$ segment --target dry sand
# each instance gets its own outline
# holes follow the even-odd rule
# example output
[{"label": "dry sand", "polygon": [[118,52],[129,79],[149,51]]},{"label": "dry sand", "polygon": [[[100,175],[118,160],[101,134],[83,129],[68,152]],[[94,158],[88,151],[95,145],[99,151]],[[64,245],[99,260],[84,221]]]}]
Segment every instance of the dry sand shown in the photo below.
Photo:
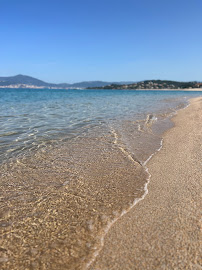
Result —
[{"label": "dry sand", "polygon": [[149,192],[145,199],[137,204],[132,210],[117,221],[106,236],[104,242],[104,246],[94,262],[88,269],[95,270],[130,269],[134,270],[159,269],[202,269],[202,263],[200,255],[200,242],[201,238],[200,227],[200,191],[202,179],[202,98],[191,99],[191,105],[185,109],[181,110],[174,118],[175,127],[167,131],[163,137],[163,147],[161,151],[152,158],[148,164],[149,171],[152,175],[149,186]]}]

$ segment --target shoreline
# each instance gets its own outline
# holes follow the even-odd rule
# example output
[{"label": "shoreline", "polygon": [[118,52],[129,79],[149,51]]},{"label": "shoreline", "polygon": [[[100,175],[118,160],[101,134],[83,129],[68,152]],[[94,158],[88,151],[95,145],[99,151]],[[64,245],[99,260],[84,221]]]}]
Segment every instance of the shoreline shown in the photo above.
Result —
[{"label": "shoreline", "polygon": [[[142,163],[142,166],[147,174],[146,182],[144,185],[144,195],[143,193],[142,197],[136,198],[135,199],[128,209],[124,210],[118,217],[111,221],[111,223],[107,225],[106,229],[105,227],[105,232],[101,238],[100,239],[100,249],[96,251],[93,255],[91,260],[86,264],[85,269],[89,269],[93,264],[96,260],[96,259],[99,255],[100,251],[103,249],[104,245],[104,241],[106,236],[115,223],[125,215],[131,211],[140,201],[144,200],[148,193],[148,186],[150,183],[151,174],[150,174],[147,166],[146,166],[147,164],[154,155],[155,155],[162,149],[163,145],[163,139],[161,139],[160,147],[153,153],[149,156],[147,160]],[[132,160],[132,157],[131,158]],[[134,160],[133,161],[134,163]]]},{"label": "shoreline", "polygon": [[[161,92],[159,91],[168,92],[202,92],[202,88],[197,88],[187,89],[189,88],[183,89],[123,89],[125,88],[121,89],[102,89],[98,88],[90,89],[86,88],[88,89],[79,89],[80,90],[97,90],[106,91],[110,90],[123,91],[149,91],[147,92],[152,91],[156,91]],[[75,90],[73,89],[65,89],[68,90]],[[77,90],[78,90],[78,89],[74,89]]]},{"label": "shoreline", "polygon": [[[46,268],[53,269],[66,269],[66,265],[71,269],[85,269],[86,264],[90,267],[92,262],[102,249],[108,236],[117,224],[135,209],[143,199],[147,198],[148,191],[147,186],[150,181],[151,174],[147,169],[147,161],[149,165],[151,157],[162,148],[161,131],[170,129],[166,119],[170,119],[168,114],[160,125],[160,130],[155,140],[149,137],[153,133],[150,128],[154,126],[154,134],[157,129],[156,122],[152,122],[152,115],[147,116],[145,120],[135,123],[132,119],[123,121],[121,125],[115,126],[102,125],[93,129],[85,137],[72,139],[70,144],[66,143],[62,144],[58,147],[38,151],[31,155],[1,166],[2,204],[0,215],[0,226],[3,236],[0,253],[0,265],[2,262],[2,269]],[[142,145],[146,146],[148,152],[144,153]],[[137,127],[141,135],[138,139]],[[143,159],[147,153],[149,158]],[[134,156],[133,149],[137,150]]]},{"label": "shoreline", "polygon": [[[198,190],[193,189],[193,186],[199,187],[200,183],[200,149],[197,151],[202,135],[202,129],[198,125],[201,118],[202,98],[195,98],[190,100],[190,106],[178,111],[172,120],[176,126],[166,131],[163,137],[164,142],[161,151],[150,160],[147,166],[151,177],[149,185],[149,192],[143,201],[139,203],[114,224],[106,236],[104,243],[103,248],[88,269],[94,270],[101,269],[149,269],[200,269],[199,254],[199,220],[200,216],[199,211],[199,199],[200,195]],[[184,182],[190,185],[186,178],[190,179],[193,173],[194,175],[192,186],[186,186]],[[179,142],[172,141],[179,137],[184,137],[187,136],[187,141],[176,139]],[[190,211],[184,210],[190,207],[194,207],[194,216]],[[180,201],[176,195],[176,191],[182,193],[178,196],[186,201]],[[186,168],[188,162],[192,162],[190,170]],[[183,148],[183,152],[176,152],[176,146],[180,149]],[[176,163],[174,173],[172,167],[174,162]],[[178,176],[180,184],[175,180]],[[167,178],[172,180],[172,182],[167,181]],[[188,212],[190,217],[185,217]],[[176,205],[174,204],[173,199],[175,199]],[[194,155],[196,160],[192,160]],[[174,209],[177,204],[177,210]],[[192,190],[189,192],[185,189]],[[189,205],[190,201],[193,205]],[[189,238],[187,234],[191,235]]]},{"label": "shoreline", "polygon": [[[173,91],[177,92],[177,91],[181,92],[181,91],[200,92],[202,91],[202,88],[192,88],[190,89],[187,88],[183,89],[135,89],[133,90],[142,91]],[[128,90],[130,90],[129,88]]]}]

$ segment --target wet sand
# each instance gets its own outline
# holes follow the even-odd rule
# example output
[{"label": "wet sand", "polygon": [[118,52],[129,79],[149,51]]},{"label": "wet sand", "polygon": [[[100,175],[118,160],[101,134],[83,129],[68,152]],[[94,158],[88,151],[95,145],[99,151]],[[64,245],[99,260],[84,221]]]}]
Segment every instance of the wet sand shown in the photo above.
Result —
[{"label": "wet sand", "polygon": [[89,268],[92,270],[107,270],[118,269],[122,270],[129,269],[135,270],[166,269],[193,269],[195,270],[202,269],[201,251],[200,247],[201,233],[200,212],[201,204],[200,197],[202,178],[202,98],[191,99],[191,105],[185,109],[181,110],[173,119],[175,126],[166,132],[163,137],[163,149],[151,159],[147,165],[151,176],[148,195],[131,210],[117,221],[109,231],[104,240],[104,245],[99,254]]}]

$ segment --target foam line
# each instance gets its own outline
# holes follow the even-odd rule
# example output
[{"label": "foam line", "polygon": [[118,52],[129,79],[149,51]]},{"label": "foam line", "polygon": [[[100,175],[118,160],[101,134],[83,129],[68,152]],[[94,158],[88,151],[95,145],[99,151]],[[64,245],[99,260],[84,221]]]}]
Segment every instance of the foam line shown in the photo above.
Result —
[{"label": "foam line", "polygon": [[[146,168],[146,163],[151,159],[154,154],[161,150],[162,146],[162,141],[164,140],[161,140],[161,144],[159,148],[159,149],[149,157],[142,165],[147,173],[148,175],[146,182],[143,189],[144,190],[144,194],[140,198],[136,198],[133,202],[129,207],[128,209],[123,210],[121,214],[117,217],[115,218],[105,227],[103,236],[101,237],[100,242],[100,248],[94,252],[93,257],[87,264],[86,267],[87,270],[90,266],[95,260],[97,256],[98,256],[104,245],[104,239],[107,234],[112,226],[116,222],[123,216],[129,212],[136,204],[145,198],[145,197],[148,193],[148,185],[150,181],[151,175],[149,172],[147,166]],[[114,144],[116,144],[123,153],[127,155],[130,160],[134,163],[137,164],[137,163],[132,157],[125,149],[118,145],[118,138],[118,137],[115,131],[113,129],[112,132],[114,136]]]}]

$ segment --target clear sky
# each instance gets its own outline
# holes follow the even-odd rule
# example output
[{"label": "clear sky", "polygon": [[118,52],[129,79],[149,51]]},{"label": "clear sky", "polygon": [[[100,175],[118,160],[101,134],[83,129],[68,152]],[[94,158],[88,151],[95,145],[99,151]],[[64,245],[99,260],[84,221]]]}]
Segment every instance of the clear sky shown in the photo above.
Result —
[{"label": "clear sky", "polygon": [[9,76],[19,74],[29,75],[50,82],[76,82],[86,80],[124,81],[135,81],[147,79],[166,79],[187,81],[192,80],[202,81],[202,0],[0,0],[0,76]]}]

